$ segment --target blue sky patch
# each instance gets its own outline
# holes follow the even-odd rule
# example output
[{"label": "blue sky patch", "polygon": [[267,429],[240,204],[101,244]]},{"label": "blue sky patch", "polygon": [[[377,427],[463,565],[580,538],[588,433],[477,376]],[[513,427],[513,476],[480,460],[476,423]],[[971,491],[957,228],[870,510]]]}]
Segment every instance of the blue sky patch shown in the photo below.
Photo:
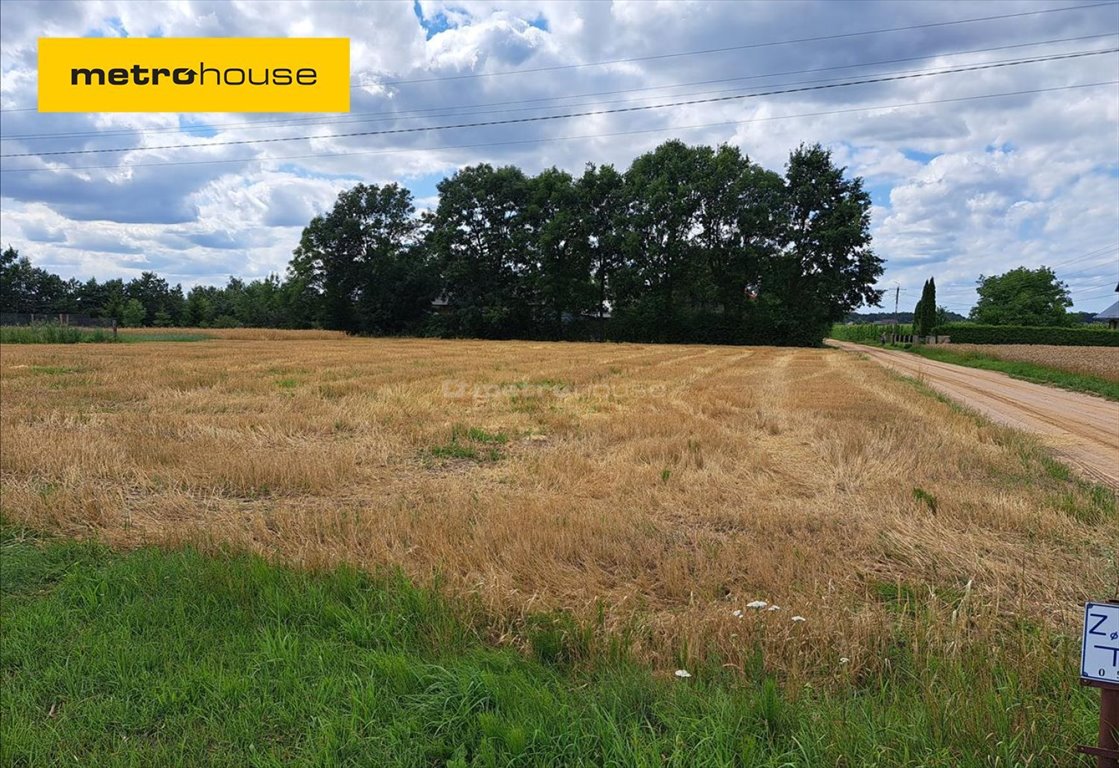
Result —
[{"label": "blue sky patch", "polygon": [[922,164],[927,164],[940,155],[942,153],[930,153],[907,148],[902,150],[903,156],[912,161],[921,163]]},{"label": "blue sky patch", "polygon": [[448,174],[441,172],[437,172],[408,179],[404,185],[412,192],[414,200],[419,200],[423,198],[434,197],[437,193],[437,186]]},{"label": "blue sky patch", "polygon": [[279,173],[289,174],[300,178],[311,179],[331,180],[340,179],[352,180],[356,182],[362,181],[361,175],[357,173],[332,173],[316,171],[312,171],[301,165],[296,163],[282,163],[276,168]]},{"label": "blue sky patch", "polygon": [[127,38],[129,35],[120,18],[116,17],[110,17],[104,21],[104,26],[111,30],[113,34],[106,32],[104,28],[97,28],[86,31],[82,36],[89,38],[120,37]]},{"label": "blue sky patch", "polygon": [[122,21],[119,17],[111,17],[105,22],[119,37],[128,38],[129,34]]},{"label": "blue sky patch", "polygon": [[890,194],[893,188],[891,184],[869,184],[864,187],[871,198],[872,203],[877,206],[884,207],[889,207],[890,203]]},{"label": "blue sky patch", "polygon": [[218,130],[207,123],[194,120],[187,115],[179,115],[178,119],[180,130],[193,136],[201,138],[210,138],[218,134]]},{"label": "blue sky patch", "polygon": [[426,39],[429,40],[438,34],[452,28],[454,25],[449,21],[444,12],[437,13],[430,18],[426,18],[423,13],[423,9],[419,0],[414,0],[413,5],[413,11],[425,33]]},{"label": "blue sky patch", "polygon": [[1016,235],[1019,240],[1027,241],[1039,238],[1043,235],[1046,223],[1046,218],[1044,216],[1027,218],[1020,222],[1016,229]]}]

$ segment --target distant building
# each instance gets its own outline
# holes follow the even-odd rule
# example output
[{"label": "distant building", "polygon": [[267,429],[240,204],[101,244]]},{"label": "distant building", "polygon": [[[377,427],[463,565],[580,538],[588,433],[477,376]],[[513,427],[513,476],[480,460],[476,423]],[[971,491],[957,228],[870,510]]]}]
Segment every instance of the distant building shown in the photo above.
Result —
[{"label": "distant building", "polygon": [[442,293],[433,300],[431,306],[434,313],[439,315],[449,313],[452,308],[450,299],[446,293]]},{"label": "distant building", "polygon": [[[1095,320],[1100,321],[1107,321],[1109,329],[1119,329],[1119,300],[1095,316]],[[1116,292],[1119,292],[1119,285],[1117,285]]]}]

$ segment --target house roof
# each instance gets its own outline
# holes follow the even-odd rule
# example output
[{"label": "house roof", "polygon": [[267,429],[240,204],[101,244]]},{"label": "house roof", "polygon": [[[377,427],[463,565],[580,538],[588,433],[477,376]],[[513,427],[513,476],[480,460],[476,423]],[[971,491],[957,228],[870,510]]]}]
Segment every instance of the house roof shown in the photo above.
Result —
[{"label": "house roof", "polygon": [[1106,320],[1119,319],[1119,302],[1116,302],[1095,316],[1095,319],[1100,320]]}]

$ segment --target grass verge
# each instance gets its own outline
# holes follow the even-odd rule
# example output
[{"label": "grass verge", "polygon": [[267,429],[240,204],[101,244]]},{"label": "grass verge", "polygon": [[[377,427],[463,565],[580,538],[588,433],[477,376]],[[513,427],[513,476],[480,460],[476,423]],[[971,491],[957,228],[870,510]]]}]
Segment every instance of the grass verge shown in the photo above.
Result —
[{"label": "grass verge", "polygon": [[1090,738],[1095,718],[1093,694],[1074,685],[1073,644],[1025,627],[1008,645],[1005,657],[981,653],[925,659],[920,651],[920,589],[882,589],[883,598],[898,604],[897,633],[888,677],[864,680],[852,674],[840,687],[786,691],[766,672],[763,658],[750,670],[694,669],[689,679],[656,675],[616,657],[579,665],[563,650],[579,633],[556,617],[538,616],[525,624],[532,655],[490,646],[459,606],[392,573],[367,575],[349,568],[309,574],[236,553],[205,555],[191,549],[117,552],[92,544],[48,538],[8,524],[0,528],[0,763],[8,766],[119,765],[278,766],[282,765],[475,766],[605,765],[664,766],[907,766],[1070,765],[1074,760],[1070,744]]},{"label": "grass verge", "polygon": [[1101,396],[1111,400],[1119,401],[1119,383],[1095,376],[1072,373],[1028,362],[1003,360],[972,352],[955,351],[939,346],[912,346],[908,351],[926,358],[942,362],[1001,372],[1018,379]]}]

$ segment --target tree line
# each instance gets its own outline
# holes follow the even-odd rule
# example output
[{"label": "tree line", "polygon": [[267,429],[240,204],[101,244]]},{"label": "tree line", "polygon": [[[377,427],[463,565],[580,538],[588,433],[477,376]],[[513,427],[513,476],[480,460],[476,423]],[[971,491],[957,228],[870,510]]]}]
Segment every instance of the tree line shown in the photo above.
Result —
[{"label": "tree line", "polygon": [[0,309],[4,312],[45,315],[84,315],[96,318],[112,318],[123,326],[255,327],[313,327],[287,314],[298,291],[297,286],[276,276],[250,282],[231,277],[225,287],[198,286],[185,293],[181,285],[171,285],[154,272],[145,272],[131,280],[66,280],[34,265],[10,246],[0,253]]},{"label": "tree line", "polygon": [[9,311],[36,304],[38,311],[82,311],[145,324],[200,325],[230,324],[328,328],[363,334],[408,334],[494,338],[595,339],[667,342],[818,344],[833,324],[861,305],[877,305],[881,294],[873,288],[883,266],[870,247],[869,200],[860,178],[848,178],[821,146],[801,146],[791,153],[783,175],[760,167],[734,147],[690,146],[672,140],[637,158],[626,171],[590,164],[578,178],[553,167],[531,177],[516,167],[482,164],[464,168],[438,184],[439,200],[433,211],[417,213],[410,191],[398,185],[358,185],[341,193],[332,208],[307,224],[284,277],[183,290],[148,272],[129,282],[64,281],[4,252],[2,305]]}]

